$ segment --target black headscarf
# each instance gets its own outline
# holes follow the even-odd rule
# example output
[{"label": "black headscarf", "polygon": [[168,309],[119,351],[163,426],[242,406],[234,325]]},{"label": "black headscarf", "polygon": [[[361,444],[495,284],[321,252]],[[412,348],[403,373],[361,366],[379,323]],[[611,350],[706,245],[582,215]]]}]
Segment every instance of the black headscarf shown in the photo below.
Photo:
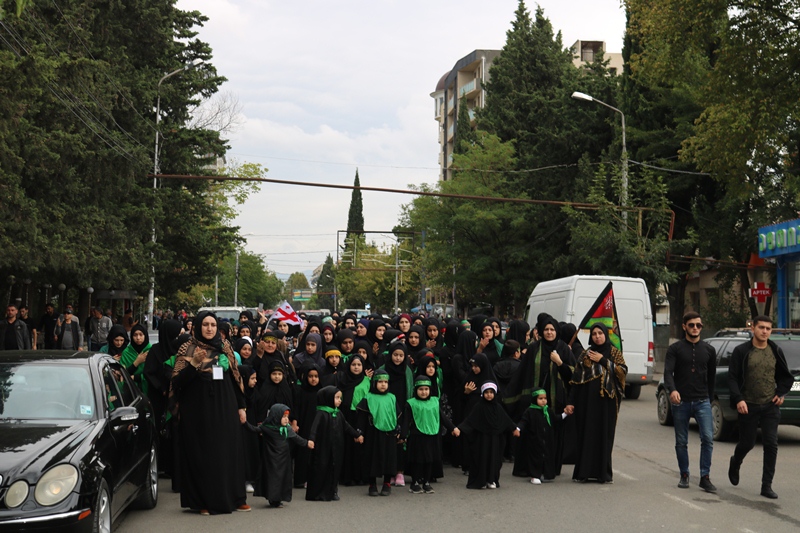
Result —
[{"label": "black headscarf", "polygon": [[213,312],[207,311],[200,311],[193,322],[192,334],[195,340],[201,343],[206,344],[221,352],[222,352],[222,340],[218,327],[213,338],[207,340],[202,334],[202,322],[208,317],[212,317],[216,322],[217,318]]},{"label": "black headscarf", "polygon": [[570,323],[562,322],[560,324],[560,337],[563,342],[569,346],[571,341],[572,341],[571,349],[577,358],[584,349],[580,340],[576,335],[577,329],[575,325]]},{"label": "black headscarf", "polygon": [[318,392],[317,395],[317,406],[323,406],[328,407],[333,409],[336,408],[335,403],[335,396],[339,389],[335,386],[332,385],[321,388]]},{"label": "black headscarf", "polygon": [[298,378],[300,381],[300,387],[307,392],[317,392],[320,388],[320,380],[316,386],[311,386],[308,382],[308,374],[312,371],[316,371],[319,377],[320,368],[311,360],[308,360],[302,364],[298,372]]},{"label": "black headscarf", "polygon": [[476,353],[469,362],[471,367],[473,364],[480,368],[480,372],[478,374],[474,374],[470,368],[464,383],[472,382],[476,385],[479,391],[482,385],[488,382],[496,383],[496,379],[490,363],[487,357],[484,353]]},{"label": "black headscarf", "polygon": [[[282,403],[291,407],[293,403],[293,397],[291,387],[288,381],[288,376],[287,371],[283,364],[279,361],[273,359],[267,367],[268,371],[264,380],[257,384],[259,396],[256,408],[257,413],[256,418],[261,419],[265,418],[268,411],[271,406],[277,403]],[[272,381],[269,377],[274,370],[280,370],[283,374],[283,379],[277,384]]]},{"label": "black headscarf", "polygon": [[[386,326],[383,320],[375,319],[370,321],[367,329],[367,340],[371,345],[377,342],[380,346],[382,340],[375,337],[378,327],[382,326]],[[385,338],[385,331],[384,333],[384,340]]]},{"label": "black headscarf", "polygon": [[[427,338],[425,331],[423,327],[418,325],[411,325],[406,336],[406,343],[410,352],[416,353],[416,352],[425,347]],[[418,343],[415,347],[410,344],[410,339],[411,333],[417,333],[419,337],[418,338]]]},{"label": "black headscarf", "polygon": [[[137,354],[142,352],[142,350],[149,344],[148,337],[148,333],[146,328],[141,324],[136,323],[131,329],[130,336],[130,346],[135,350]],[[136,331],[140,331],[144,336],[144,340],[141,344],[136,344],[133,340],[133,333]]]},{"label": "black headscarf", "polygon": [[[430,388],[431,392],[431,396],[435,396],[439,397],[441,395],[438,383],[438,366],[433,355],[424,355],[417,360],[417,368],[415,374],[415,379],[424,378],[430,380],[431,384]],[[432,363],[437,370],[432,377],[427,375],[426,370]]]},{"label": "black headscarf", "polygon": [[165,360],[175,354],[180,346],[177,341],[182,329],[182,324],[178,321],[173,319],[163,320],[159,326],[158,332],[159,342],[158,344],[162,346],[162,351],[166,356]]},{"label": "black headscarf", "polygon": [[[602,354],[605,358],[610,358],[612,345],[610,341],[609,332],[606,325],[601,323],[596,323],[590,328],[589,345],[589,349]],[[599,329],[605,334],[605,344],[597,345],[592,341],[591,334],[594,329]]]},{"label": "black headscarf", "polygon": [[354,353],[354,349],[350,351],[345,354],[344,350],[342,348],[342,342],[347,339],[355,341],[355,335],[352,330],[346,329],[342,329],[337,333],[335,341],[337,346],[342,353],[346,355],[351,355],[349,354]]},{"label": "black headscarf", "polygon": [[[539,335],[539,342],[542,343],[542,354],[549,354],[556,349],[560,340],[560,327],[558,321],[549,315],[537,323],[537,331]],[[550,341],[545,340],[544,334],[544,330],[547,325],[552,325],[555,330],[555,336],[554,340]]]},{"label": "black headscarf", "polygon": [[[112,326],[107,337],[108,345],[108,351],[109,355],[116,356],[120,355],[122,353],[129,343],[129,337],[123,325],[117,324]],[[123,346],[117,348],[112,340],[121,336],[124,340]]]},{"label": "black headscarf", "polygon": [[163,393],[168,392],[171,372],[164,364],[169,358],[176,354],[180,345],[178,341],[182,326],[179,321],[171,319],[166,319],[160,325],[158,331],[159,342],[153,346],[147,356],[145,363],[144,373],[150,387],[154,388]]},{"label": "black headscarf", "polygon": [[506,334],[506,340],[514,340],[520,344],[520,346],[524,348],[527,344],[526,337],[529,330],[530,332],[530,327],[527,322],[520,320],[512,320],[509,324]]}]

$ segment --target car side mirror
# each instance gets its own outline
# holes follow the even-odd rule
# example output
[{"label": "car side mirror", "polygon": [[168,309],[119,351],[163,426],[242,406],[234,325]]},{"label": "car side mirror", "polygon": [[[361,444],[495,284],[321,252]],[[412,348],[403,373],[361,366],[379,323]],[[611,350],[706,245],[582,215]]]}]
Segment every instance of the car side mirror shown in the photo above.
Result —
[{"label": "car side mirror", "polygon": [[125,406],[116,409],[110,413],[110,422],[113,427],[119,427],[128,425],[138,420],[139,416],[139,412],[135,407]]}]

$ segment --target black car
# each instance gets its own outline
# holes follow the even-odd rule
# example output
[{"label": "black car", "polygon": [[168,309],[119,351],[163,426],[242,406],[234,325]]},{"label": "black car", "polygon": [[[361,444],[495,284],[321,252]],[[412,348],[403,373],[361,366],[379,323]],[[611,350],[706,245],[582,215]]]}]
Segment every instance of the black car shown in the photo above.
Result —
[{"label": "black car", "polygon": [[[747,330],[721,330],[716,336],[703,339],[716,349],[717,357],[717,369],[715,381],[715,396],[711,405],[713,421],[713,439],[719,441],[729,440],[737,429],[738,414],[735,408],[730,406],[730,391],[728,383],[728,366],[734,348],[742,343],[750,341],[751,333]],[[782,406],[780,424],[800,426],[800,333],[796,330],[779,330],[775,329],[770,339],[780,346],[786,358],[789,369],[794,376],[795,381]],[[673,425],[672,415],[669,398],[662,379],[657,387],[657,408],[658,420],[661,425]]]},{"label": "black car", "polygon": [[123,367],[108,354],[65,351],[43,351],[9,352],[0,351],[0,531],[90,531],[110,533],[113,521],[131,504],[153,509],[158,498],[157,436],[151,406]]}]

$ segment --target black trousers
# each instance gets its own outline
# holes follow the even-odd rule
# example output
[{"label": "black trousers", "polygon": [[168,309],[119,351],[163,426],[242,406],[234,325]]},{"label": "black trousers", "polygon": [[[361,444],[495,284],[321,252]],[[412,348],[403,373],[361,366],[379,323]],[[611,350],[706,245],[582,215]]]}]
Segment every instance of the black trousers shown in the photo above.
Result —
[{"label": "black trousers", "polygon": [[763,405],[747,403],[748,414],[744,415],[740,413],[738,417],[739,427],[739,441],[735,449],[734,458],[737,463],[741,464],[747,454],[755,446],[757,430],[760,424],[762,432],[763,460],[762,481],[762,487],[771,487],[775,472],[778,448],[777,432],[780,419],[780,408],[771,402]]}]

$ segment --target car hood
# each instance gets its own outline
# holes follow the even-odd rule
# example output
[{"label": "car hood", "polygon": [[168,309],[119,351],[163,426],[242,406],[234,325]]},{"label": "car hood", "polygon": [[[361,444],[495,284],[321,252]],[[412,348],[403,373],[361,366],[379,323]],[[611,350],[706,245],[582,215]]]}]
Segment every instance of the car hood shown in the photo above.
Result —
[{"label": "car hood", "polygon": [[36,483],[42,473],[51,466],[69,461],[75,452],[87,439],[99,423],[92,420],[77,420],[75,421],[56,421],[45,423],[41,421],[24,421],[0,422],[0,474],[3,478],[3,485],[21,478],[32,484]]}]

